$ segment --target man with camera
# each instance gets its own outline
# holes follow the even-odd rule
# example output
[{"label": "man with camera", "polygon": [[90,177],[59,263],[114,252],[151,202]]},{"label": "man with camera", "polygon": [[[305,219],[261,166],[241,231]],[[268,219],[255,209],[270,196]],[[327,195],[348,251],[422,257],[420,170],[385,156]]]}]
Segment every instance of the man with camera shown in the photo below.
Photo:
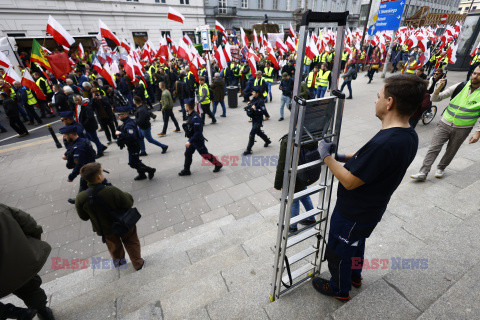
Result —
[{"label": "man with camera", "polygon": [[[60,129],[60,132],[63,136],[67,150],[62,158],[62,159],[67,161],[66,166],[69,169],[73,169],[71,173],[68,176],[67,181],[72,182],[79,174],[82,167],[88,163],[95,162],[95,157],[96,153],[88,140],[84,138],[79,138],[76,125],[71,124],[65,126]],[[79,192],[87,189],[87,184],[84,179],[80,178]],[[67,202],[74,204],[76,199],[70,198]]]},{"label": "man with camera", "polygon": [[97,88],[92,88],[92,99],[90,103],[95,112],[97,116],[98,121],[101,127],[104,131],[108,141],[107,145],[112,143],[112,136],[116,141],[117,137],[115,133],[116,130],[114,122],[115,117],[113,113],[112,106],[106,96],[103,96]]},{"label": "man with camera", "polygon": [[252,120],[252,128],[250,132],[248,145],[246,149],[243,154],[244,156],[252,154],[252,148],[255,142],[255,135],[257,135],[264,140],[264,147],[268,147],[269,144],[271,144],[271,141],[261,129],[263,125],[263,117],[266,113],[265,104],[264,98],[259,95],[263,91],[259,86],[254,87],[252,92],[253,98],[249,104],[244,108],[247,114]]},{"label": "man with camera", "polygon": [[205,159],[210,162],[215,166],[213,172],[219,172],[223,166],[216,157],[209,153],[205,145],[205,138],[203,135],[203,122],[198,113],[194,111],[194,99],[189,98],[185,100],[185,108],[188,115],[187,120],[182,126],[184,130],[185,136],[189,139],[185,145],[186,148],[185,155],[184,169],[179,174],[179,176],[184,176],[191,175],[190,167],[192,162],[192,158],[195,151],[196,151]]},{"label": "man with camera", "polygon": [[[85,221],[91,221],[93,231],[100,235],[106,244],[110,254],[116,267],[126,264],[125,257],[125,250],[126,250],[132,262],[133,267],[138,271],[144,267],[145,261],[141,257],[141,252],[140,243],[135,225],[120,236],[115,235],[113,226],[114,222],[112,217],[112,213],[123,213],[132,208],[134,201],[131,195],[109,184],[105,186],[103,182],[105,179],[101,165],[98,163],[91,163],[83,166],[80,173],[82,178],[88,183],[89,190],[87,190],[78,194],[75,203],[78,216]],[[93,200],[93,192],[95,197],[97,200]]]}]

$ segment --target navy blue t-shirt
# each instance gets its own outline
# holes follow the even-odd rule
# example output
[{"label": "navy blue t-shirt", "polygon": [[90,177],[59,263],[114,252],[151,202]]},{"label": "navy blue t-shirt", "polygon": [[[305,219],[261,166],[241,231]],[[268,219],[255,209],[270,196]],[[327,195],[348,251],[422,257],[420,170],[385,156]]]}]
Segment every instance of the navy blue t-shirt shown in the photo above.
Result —
[{"label": "navy blue t-shirt", "polygon": [[418,147],[418,137],[414,129],[410,128],[393,127],[381,130],[368,142],[343,166],[366,184],[349,191],[339,182],[337,195],[336,210],[345,218],[358,223],[374,223],[380,221],[392,194],[396,190],[403,178],[407,169],[415,157]]}]

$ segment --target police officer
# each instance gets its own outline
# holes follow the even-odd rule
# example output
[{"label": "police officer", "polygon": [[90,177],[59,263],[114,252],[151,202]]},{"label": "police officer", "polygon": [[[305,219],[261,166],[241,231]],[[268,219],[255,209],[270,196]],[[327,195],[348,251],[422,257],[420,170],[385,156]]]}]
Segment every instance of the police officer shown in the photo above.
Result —
[{"label": "police officer", "polygon": [[253,98],[247,107],[246,106],[247,115],[252,118],[252,128],[250,132],[248,145],[246,149],[243,154],[245,156],[251,154],[252,152],[251,150],[255,142],[255,135],[257,135],[264,140],[264,147],[268,147],[269,144],[271,144],[271,141],[261,129],[263,125],[263,116],[266,112],[265,108],[265,104],[264,99],[260,97],[261,87],[254,87],[252,92]]},{"label": "police officer", "polygon": [[[259,93],[261,98],[263,98],[265,103],[267,102],[268,98],[268,88],[267,83],[262,75],[262,71],[257,71],[256,74],[255,81],[254,79],[253,85],[254,87],[258,87],[260,91]],[[269,115],[267,110],[265,106],[265,116],[266,116],[265,120],[269,120]]]},{"label": "police officer", "polygon": [[[77,133],[77,127],[73,125],[68,125],[61,128],[60,132],[63,136],[64,141],[66,141],[66,146],[67,150],[62,158],[67,161],[66,165],[68,169],[73,169],[71,173],[68,176],[67,181],[71,182],[78,176],[83,165],[88,163],[95,162],[96,153],[88,140],[84,138],[80,138]],[[80,183],[79,192],[83,191],[87,189],[87,184],[84,179],[80,178]],[[71,198],[67,201],[72,204],[75,204],[75,199]]]},{"label": "police officer", "polygon": [[190,167],[192,162],[192,157],[196,149],[200,155],[215,166],[213,172],[219,172],[223,166],[216,157],[209,153],[205,145],[205,139],[203,135],[203,127],[202,120],[198,114],[194,110],[194,99],[185,99],[185,108],[188,114],[186,123],[182,124],[185,134],[188,139],[187,143],[185,145],[186,148],[185,155],[184,169],[179,174],[179,176],[184,176],[191,175]]},{"label": "police officer", "polygon": [[[77,131],[76,131],[79,138],[87,139],[85,134],[85,130],[83,126],[79,123],[74,120],[74,112],[72,111],[62,111],[64,112],[59,112],[59,115],[63,124],[66,126],[73,126],[75,127]],[[68,149],[68,143],[64,138],[64,144],[67,149]]]},{"label": "police officer", "polygon": [[146,173],[148,173],[148,179],[151,180],[154,176],[156,169],[147,166],[139,159],[140,149],[140,137],[137,126],[135,121],[129,117],[130,107],[127,106],[116,107],[115,111],[118,115],[119,120],[123,122],[119,127],[116,133],[118,137],[117,142],[118,146],[122,149],[127,146],[129,158],[129,166],[137,170],[138,176],[133,179],[135,180],[143,180],[147,178]]}]

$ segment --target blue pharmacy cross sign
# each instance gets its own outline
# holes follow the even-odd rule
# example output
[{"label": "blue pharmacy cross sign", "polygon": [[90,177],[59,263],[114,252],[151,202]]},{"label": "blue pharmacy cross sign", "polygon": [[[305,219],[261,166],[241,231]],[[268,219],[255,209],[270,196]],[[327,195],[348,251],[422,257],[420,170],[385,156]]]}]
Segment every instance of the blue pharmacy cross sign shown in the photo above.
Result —
[{"label": "blue pharmacy cross sign", "polygon": [[377,20],[375,24],[375,32],[379,31],[390,30],[398,30],[401,20],[406,0],[382,0],[379,9]]}]

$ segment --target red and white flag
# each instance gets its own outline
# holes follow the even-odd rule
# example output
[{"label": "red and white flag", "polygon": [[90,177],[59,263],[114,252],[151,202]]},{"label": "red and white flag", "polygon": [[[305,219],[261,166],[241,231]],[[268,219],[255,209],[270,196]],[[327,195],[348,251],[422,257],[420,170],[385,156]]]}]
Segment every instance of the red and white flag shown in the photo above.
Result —
[{"label": "red and white flag", "polygon": [[215,23],[215,29],[222,33],[225,33],[225,29],[221,23],[216,20]]},{"label": "red and white flag", "polygon": [[473,57],[478,53],[480,53],[480,43],[479,43],[476,48],[474,48],[470,55],[472,57]]},{"label": "red and white flag", "polygon": [[223,49],[227,62],[229,62],[233,60],[232,58],[231,47],[231,46],[228,42]]},{"label": "red and white flag", "polygon": [[291,33],[291,34],[293,38],[297,38],[294,28],[292,26],[290,22],[289,32]]},{"label": "red and white flag", "polygon": [[249,45],[248,38],[247,38],[245,33],[242,27],[240,27],[241,35],[242,43],[243,41],[243,46],[244,46],[248,47]]},{"label": "red and white flag", "polygon": [[42,91],[37,85],[27,69],[25,69],[21,80],[21,84],[26,87],[34,91],[38,99],[43,100],[47,100],[47,98]]},{"label": "red and white flag", "polygon": [[180,43],[177,50],[177,56],[187,60],[190,60],[191,56],[190,49],[189,49],[187,44],[183,41],[180,41]]},{"label": "red and white flag", "polygon": [[53,53],[52,52],[46,48],[42,46],[42,50],[47,54],[49,55]]},{"label": "red and white flag", "polygon": [[182,37],[183,43],[184,41],[186,45],[187,43],[187,47],[188,46],[192,45],[193,47],[193,43],[192,41],[188,35],[184,35],[183,39]]},{"label": "red and white flag", "polygon": [[255,28],[253,31],[254,43],[255,50],[256,48],[257,50],[260,46],[258,39],[258,38]]},{"label": "red and white flag", "polygon": [[295,52],[296,50],[296,46],[294,40],[293,41],[291,37],[288,37],[286,43],[286,44],[290,50],[290,51]]},{"label": "red and white flag", "polygon": [[113,32],[109,29],[105,23],[103,23],[99,18],[99,24],[100,32],[101,36],[107,38],[111,40],[115,43],[116,46],[120,46],[121,44],[120,42]]},{"label": "red and white flag", "polygon": [[455,64],[456,62],[457,46],[458,48],[457,44],[452,44],[447,50],[447,55],[450,64]]},{"label": "red and white flag", "polygon": [[121,43],[120,45],[128,52],[126,53],[130,53],[131,47],[125,39],[122,39]]},{"label": "red and white flag", "polygon": [[256,61],[254,57],[254,55],[249,55],[248,62],[250,69],[252,75],[255,75],[257,71]]},{"label": "red and white flag", "polygon": [[99,61],[100,63],[105,64],[103,63],[107,62],[107,57],[105,52],[102,46],[100,46],[96,55],[96,57]]},{"label": "red and white flag", "polygon": [[0,52],[0,66],[7,68],[8,68],[13,65],[12,64],[8,57],[1,51]]},{"label": "red and white flag", "polygon": [[79,58],[82,59],[84,59],[85,55],[84,49],[82,43],[80,43],[78,47]]},{"label": "red and white flag", "polygon": [[277,38],[276,41],[276,47],[280,50],[285,51],[283,52],[288,52],[288,48],[287,45],[284,44],[281,40]]},{"label": "red and white flag", "polygon": [[68,54],[69,50],[70,50],[70,48],[62,45],[63,51]]},{"label": "red and white flag", "polygon": [[215,51],[214,56],[221,70],[227,67],[228,65],[227,59],[226,59],[225,55],[224,50],[220,44],[219,49]]},{"label": "red and white flag", "polygon": [[13,85],[14,82],[16,81],[21,82],[22,80],[18,74],[13,68],[13,66],[10,66],[7,71],[4,77],[4,80],[9,83]]},{"label": "red and white flag", "polygon": [[63,26],[59,23],[50,15],[49,16],[46,31],[51,35],[53,36],[54,40],[63,46],[68,47],[70,47],[75,41],[73,37],[65,30]]},{"label": "red and white flag", "polygon": [[102,76],[103,76],[112,87],[116,88],[116,84],[113,77],[113,73],[109,64],[108,63],[104,65],[103,70]]},{"label": "red and white flag", "polygon": [[313,58],[319,55],[319,53],[317,47],[314,42],[313,37],[309,37],[308,39],[307,37],[307,44],[305,50],[305,54],[309,59],[313,60]]},{"label": "red and white flag", "polygon": [[176,21],[182,23],[183,25],[184,21],[184,17],[182,14],[171,7],[169,7],[168,10],[168,14],[167,18],[170,20]]}]

